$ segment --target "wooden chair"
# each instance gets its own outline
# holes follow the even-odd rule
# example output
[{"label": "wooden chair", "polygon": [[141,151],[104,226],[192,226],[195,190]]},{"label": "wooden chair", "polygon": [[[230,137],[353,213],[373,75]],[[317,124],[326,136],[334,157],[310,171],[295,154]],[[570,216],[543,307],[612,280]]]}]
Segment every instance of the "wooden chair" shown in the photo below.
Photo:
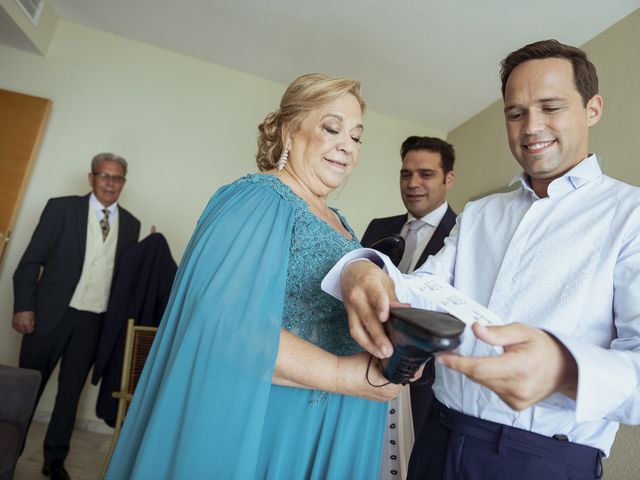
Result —
[{"label": "wooden chair", "polygon": [[118,407],[115,425],[115,429],[109,450],[103,464],[99,479],[103,479],[119,436],[125,415],[142,372],[145,362],[150,350],[157,331],[157,327],[152,327],[134,326],[134,319],[129,319],[127,326],[122,373],[121,378],[120,391],[113,392],[112,396],[118,399]]}]

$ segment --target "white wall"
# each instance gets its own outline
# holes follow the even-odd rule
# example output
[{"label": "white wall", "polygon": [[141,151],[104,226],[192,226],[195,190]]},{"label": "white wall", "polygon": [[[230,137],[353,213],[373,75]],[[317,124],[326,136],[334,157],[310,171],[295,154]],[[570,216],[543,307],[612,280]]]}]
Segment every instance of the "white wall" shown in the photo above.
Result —
[{"label": "white wall", "polygon": [[[13,234],[0,270],[0,347],[0,363],[17,364],[21,336],[10,328],[13,291],[11,277],[48,197],[86,193],[89,189],[86,178],[91,157],[99,151],[112,151],[129,159],[130,173],[120,202],[141,220],[144,236],[155,223],[168,239],[175,259],[179,261],[199,214],[210,196],[220,186],[255,169],[257,126],[268,113],[276,108],[286,86],[61,20],[46,58],[0,46],[0,88],[53,99],[52,113]],[[365,128],[360,165],[344,187],[333,195],[331,203],[341,209],[360,235],[371,218],[403,211],[397,185],[400,145],[406,136],[416,134],[445,136],[440,132],[371,112],[364,116]],[[97,387],[86,388],[78,417],[92,420]],[[37,410],[45,412],[52,410],[55,381],[51,381]],[[363,82],[366,98],[366,78]]]}]

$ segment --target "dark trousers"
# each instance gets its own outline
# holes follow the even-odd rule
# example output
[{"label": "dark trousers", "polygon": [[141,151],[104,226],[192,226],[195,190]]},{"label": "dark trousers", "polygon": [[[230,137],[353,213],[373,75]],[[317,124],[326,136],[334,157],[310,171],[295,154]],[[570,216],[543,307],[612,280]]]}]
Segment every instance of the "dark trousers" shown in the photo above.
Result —
[{"label": "dark trousers", "polygon": [[524,430],[472,417],[447,408],[435,399],[422,430],[418,432],[409,463],[408,480],[509,480],[535,480],[598,479],[602,477],[601,451],[594,448],[537,434]]},{"label": "dark trousers", "polygon": [[432,401],[434,397],[432,387],[435,376],[434,365],[435,361],[433,359],[426,364],[420,383],[410,385],[410,398],[413,424],[416,434],[420,431],[430,410]]},{"label": "dark trousers", "polygon": [[68,453],[80,396],[94,359],[100,334],[103,315],[69,308],[59,326],[51,333],[44,335],[34,333],[24,335],[19,360],[20,367],[29,368],[40,371],[42,380],[38,396],[39,400],[56,365],[60,360],[60,368],[58,380],[58,388],[54,407],[44,441],[44,459],[46,464],[56,460],[64,461]]}]

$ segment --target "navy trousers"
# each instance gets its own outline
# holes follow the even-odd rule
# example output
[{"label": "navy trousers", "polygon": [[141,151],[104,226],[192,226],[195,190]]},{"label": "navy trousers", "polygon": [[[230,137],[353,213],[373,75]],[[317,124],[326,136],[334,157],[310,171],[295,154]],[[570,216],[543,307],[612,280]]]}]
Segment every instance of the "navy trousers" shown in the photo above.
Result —
[{"label": "navy trousers", "polygon": [[587,446],[568,442],[565,437],[551,438],[524,430],[472,417],[450,409],[435,399],[423,427],[417,434],[408,469],[408,480],[533,480],[600,479],[602,475],[601,459],[603,454],[600,450]]}]

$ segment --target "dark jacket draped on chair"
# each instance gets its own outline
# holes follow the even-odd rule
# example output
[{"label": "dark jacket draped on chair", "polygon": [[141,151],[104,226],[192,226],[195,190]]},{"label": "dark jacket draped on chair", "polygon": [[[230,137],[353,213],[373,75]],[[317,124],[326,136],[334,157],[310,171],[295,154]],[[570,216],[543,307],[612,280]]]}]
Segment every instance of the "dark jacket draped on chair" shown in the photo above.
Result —
[{"label": "dark jacket draped on chair", "polygon": [[96,415],[109,425],[114,427],[117,411],[117,400],[111,397],[111,393],[120,389],[120,381],[122,369],[127,320],[132,317],[137,325],[158,327],[168,301],[177,266],[171,255],[167,241],[161,233],[153,233],[134,246],[123,252],[105,316],[102,333],[96,357],[92,379],[94,386],[102,379],[96,407]]}]

